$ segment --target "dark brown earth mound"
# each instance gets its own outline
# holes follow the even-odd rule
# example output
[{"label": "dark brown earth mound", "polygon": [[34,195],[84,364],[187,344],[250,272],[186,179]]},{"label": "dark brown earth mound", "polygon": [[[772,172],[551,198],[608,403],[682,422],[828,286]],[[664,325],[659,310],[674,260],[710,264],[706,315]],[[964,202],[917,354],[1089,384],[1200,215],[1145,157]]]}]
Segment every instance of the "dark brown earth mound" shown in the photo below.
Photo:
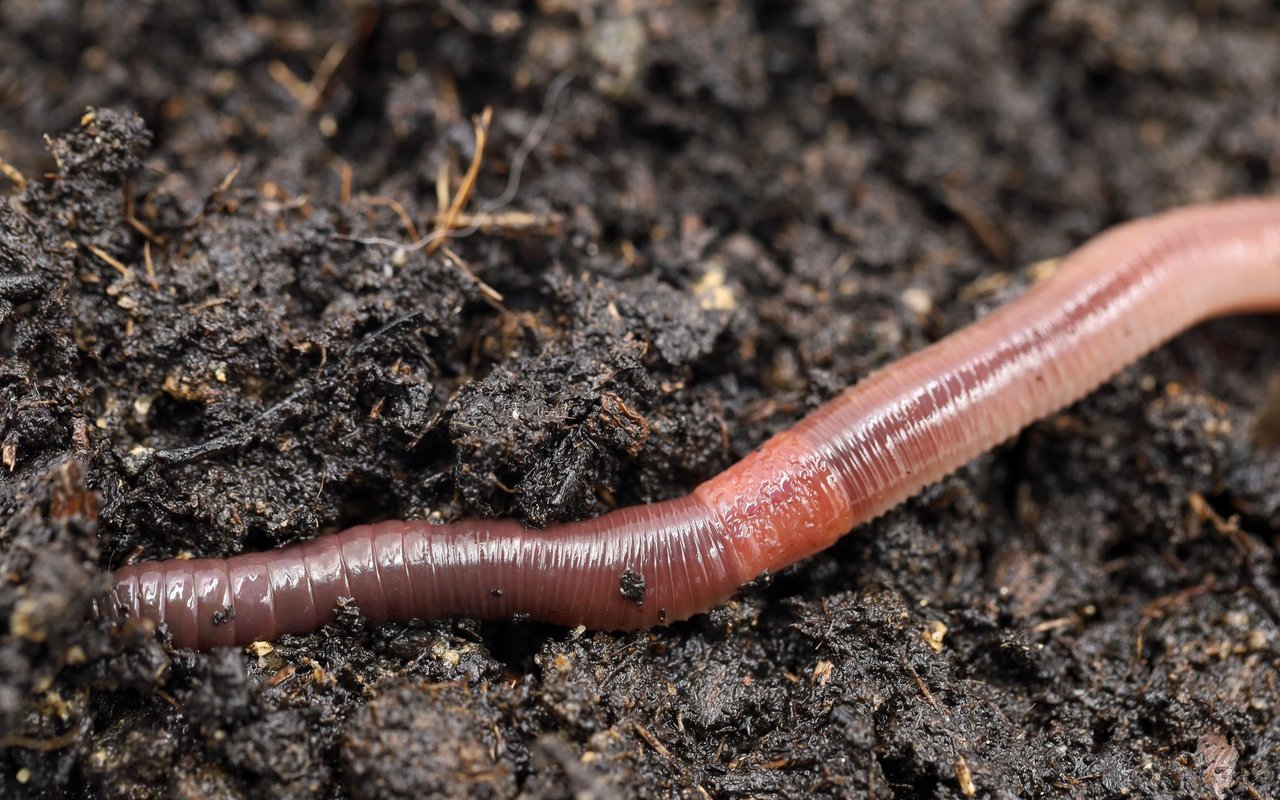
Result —
[{"label": "dark brown earth mound", "polygon": [[[1263,318],[1220,321],[1185,335],[1067,412],[1048,420],[830,550],[684,625],[626,636],[460,620],[371,627],[350,607],[326,630],[254,652],[179,653],[143,624],[116,631],[84,620],[104,568],[131,558],[236,554],[383,517],[507,515],[536,525],[682,494],[860,376],[955,329],[1024,288],[1034,265],[1119,220],[1188,202],[1280,187],[1280,10],[1260,0],[801,2],[290,3],[74,2],[0,2],[0,478],[0,795],[7,797],[1273,797],[1280,782],[1280,577],[1280,387],[1280,322]],[[480,229],[434,252],[361,244],[351,236],[410,240],[437,228],[477,154],[476,117],[493,107],[473,195],[452,224]],[[527,163],[518,157],[558,75],[572,76]],[[513,170],[524,166],[516,195],[497,209]]]}]

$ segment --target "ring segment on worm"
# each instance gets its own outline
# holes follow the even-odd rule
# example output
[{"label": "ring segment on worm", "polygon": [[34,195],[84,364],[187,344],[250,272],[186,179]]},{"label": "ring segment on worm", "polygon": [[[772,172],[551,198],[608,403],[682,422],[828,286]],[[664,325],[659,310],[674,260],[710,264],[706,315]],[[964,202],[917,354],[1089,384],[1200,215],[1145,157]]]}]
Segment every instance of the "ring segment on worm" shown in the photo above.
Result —
[{"label": "ring segment on worm", "polygon": [[174,645],[201,649],[237,645],[316,630],[330,619],[341,598],[351,598],[367,618],[375,622],[459,616],[482,619],[522,618],[593,629],[630,630],[682,620],[720,605],[750,580],[812,555],[1034,422],[1080,399],[1129,364],[1200,320],[1230,314],[1280,310],[1280,199],[1259,198],[1184,208],[1118,226],[1087,243],[1019,298],[937,342],[866,377],[683,498],[615,510],[596,518],[533,530],[511,520],[469,520],[439,525],[421,521],[392,521],[360,526],[268,552],[213,558],[143,562],[115,569],[111,595],[95,604],[98,616],[145,618],[168,625]]}]

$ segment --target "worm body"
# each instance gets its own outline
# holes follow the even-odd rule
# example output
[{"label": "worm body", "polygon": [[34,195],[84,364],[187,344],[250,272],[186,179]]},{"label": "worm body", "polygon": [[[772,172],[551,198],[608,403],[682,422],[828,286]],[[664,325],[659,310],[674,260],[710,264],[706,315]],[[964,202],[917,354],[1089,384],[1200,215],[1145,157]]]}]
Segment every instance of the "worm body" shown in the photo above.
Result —
[{"label": "worm body", "polygon": [[352,598],[373,622],[454,616],[507,618],[518,615],[554,623],[615,630],[634,629],[687,618],[727,600],[745,582],[811,555],[1047,414],[1073,403],[1131,362],[1202,319],[1231,313],[1280,310],[1280,199],[1253,199],[1177,210],[1117,227],[1079,249],[1025,295],[935,344],[868,376],[682,499],[619,509],[594,519],[531,530],[509,520],[472,520],[443,525],[404,520],[365,525],[277,550],[228,558],[144,562],[114,570],[115,591],[98,609],[101,614],[139,616],[168,624],[175,645],[197,648],[238,645],[316,629],[328,620],[340,597]]}]

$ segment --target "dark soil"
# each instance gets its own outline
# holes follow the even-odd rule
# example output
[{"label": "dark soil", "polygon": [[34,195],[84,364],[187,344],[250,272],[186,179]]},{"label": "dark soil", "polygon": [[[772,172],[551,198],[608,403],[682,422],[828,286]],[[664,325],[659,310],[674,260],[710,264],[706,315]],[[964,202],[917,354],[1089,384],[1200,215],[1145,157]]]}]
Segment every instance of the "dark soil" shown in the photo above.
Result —
[{"label": "dark soil", "polygon": [[[1062,254],[1108,224],[1180,203],[1280,189],[1280,9],[1260,0],[798,2],[267,3],[251,14],[232,2],[0,2],[0,186],[0,562],[0,795],[7,797],[1233,797],[1275,797],[1280,783],[1280,433],[1280,322],[1261,318],[1219,321],[1186,334],[1072,409],[1048,420],[835,547],[688,623],[628,636],[460,620],[371,627],[351,607],[324,631],[252,652],[177,652],[141,623],[118,630],[84,620],[105,568],[129,559],[258,550],[377,518],[504,514],[536,525],[683,494],[861,375],[941,336],[1023,290],[1035,262]],[[436,228],[438,182],[454,197],[477,147],[472,115],[495,109],[470,214],[503,193],[518,150],[558,74],[573,75],[511,201],[479,231],[431,254],[352,242],[350,236],[411,239],[396,202],[420,234]]]}]

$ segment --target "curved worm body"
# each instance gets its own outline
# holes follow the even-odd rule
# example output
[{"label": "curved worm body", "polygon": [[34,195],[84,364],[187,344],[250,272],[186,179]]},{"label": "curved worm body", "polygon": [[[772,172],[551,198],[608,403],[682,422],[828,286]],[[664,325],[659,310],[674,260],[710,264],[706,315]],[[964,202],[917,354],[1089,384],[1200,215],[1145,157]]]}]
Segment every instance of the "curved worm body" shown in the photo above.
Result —
[{"label": "curved worm body", "polygon": [[518,615],[549,622],[603,629],[634,629],[683,619],[723,603],[744,583],[826,548],[857,525],[874,518],[1031,423],[1077,400],[1128,364],[1194,323],[1217,315],[1280,309],[1280,199],[1256,199],[1183,209],[1120,226],[1088,243],[1022,297],[948,337],[864,379],[684,498],[614,511],[597,518],[533,531],[509,520],[475,520],[443,525],[404,520],[365,525],[277,550],[231,557],[141,563],[114,570],[115,591],[99,613],[140,616],[168,624],[175,645],[199,648],[239,645],[317,629],[328,620],[340,597],[351,598],[373,622],[454,616],[508,618]]}]

